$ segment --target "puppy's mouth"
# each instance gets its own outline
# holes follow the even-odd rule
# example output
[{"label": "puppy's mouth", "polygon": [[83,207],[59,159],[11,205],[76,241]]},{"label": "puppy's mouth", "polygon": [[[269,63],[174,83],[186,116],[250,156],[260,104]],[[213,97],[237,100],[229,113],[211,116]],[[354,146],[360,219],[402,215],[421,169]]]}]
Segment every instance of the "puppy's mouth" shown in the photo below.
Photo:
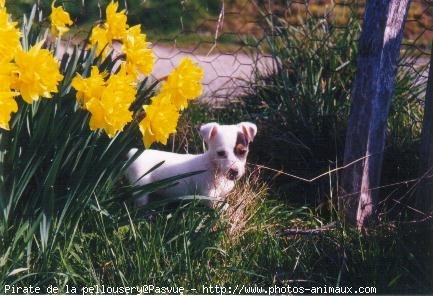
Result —
[{"label": "puppy's mouth", "polygon": [[235,181],[240,179],[241,177],[241,175],[237,173],[233,173],[229,171],[229,172],[226,173],[227,180],[228,179],[232,181]]}]

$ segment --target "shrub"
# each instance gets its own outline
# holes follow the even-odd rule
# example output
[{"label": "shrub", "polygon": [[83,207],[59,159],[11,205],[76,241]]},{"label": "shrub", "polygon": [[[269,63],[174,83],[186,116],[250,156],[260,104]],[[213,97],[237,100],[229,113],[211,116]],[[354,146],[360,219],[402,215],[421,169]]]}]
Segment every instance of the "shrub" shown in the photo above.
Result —
[{"label": "shrub", "polygon": [[[132,0],[127,1],[120,1],[121,6],[125,2],[125,8],[128,9],[128,19],[134,24],[140,23],[146,30],[148,34],[153,35],[159,39],[163,33],[163,36],[178,35],[180,31],[189,32],[193,30],[195,26],[201,23],[206,16],[212,18],[219,13],[219,1],[207,0],[180,1],[176,0],[163,1],[153,0],[148,1]],[[100,7],[106,7],[110,0],[86,0],[82,1],[59,1],[68,11],[75,22],[81,25],[95,22],[104,12]],[[15,0],[8,3],[7,4],[11,13],[16,16],[20,16],[24,13],[30,10],[35,1],[21,0]],[[39,0],[38,3],[39,7],[45,14],[49,13],[52,0]]]}]

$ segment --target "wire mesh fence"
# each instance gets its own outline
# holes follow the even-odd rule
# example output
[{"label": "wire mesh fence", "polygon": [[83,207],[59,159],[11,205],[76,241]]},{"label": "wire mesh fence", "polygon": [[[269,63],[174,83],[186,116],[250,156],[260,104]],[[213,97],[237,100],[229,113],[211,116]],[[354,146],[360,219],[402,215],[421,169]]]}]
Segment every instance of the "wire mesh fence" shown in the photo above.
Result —
[{"label": "wire mesh fence", "polygon": [[[234,97],[244,93],[245,88],[252,79],[255,70],[267,70],[273,66],[267,38],[274,33],[276,23],[299,28],[307,21],[326,22],[331,30],[345,30],[353,18],[362,21],[365,0],[186,0],[147,1],[133,0],[120,0],[121,7],[127,9],[131,23],[140,23],[152,42],[157,61],[154,73],[155,77],[165,76],[183,55],[188,55],[203,66],[206,74],[204,80],[206,97],[220,99]],[[405,59],[401,66],[410,67],[418,74],[421,83],[425,80],[425,69],[430,53],[430,43],[433,38],[433,0],[415,0],[411,3],[406,22],[402,51],[404,56],[409,54],[412,59]],[[59,2],[70,12],[79,28],[77,35],[83,37],[94,22],[102,18],[108,0],[64,0]],[[18,17],[30,11],[31,5],[35,2],[44,10],[44,16],[49,15],[51,0],[38,0],[37,1],[9,1],[10,10]]]},{"label": "wire mesh fence", "polygon": [[[328,23],[330,30],[344,30],[353,17],[362,22],[364,1],[337,1],[319,0],[315,1],[249,0],[240,0],[236,1],[213,1],[213,12],[200,13],[193,5],[188,5],[188,1],[182,1],[182,12],[178,17],[177,21],[179,28],[167,35],[161,36],[153,33],[153,48],[157,57],[157,61],[154,73],[156,77],[165,75],[177,62],[182,56],[187,55],[191,57],[204,67],[205,73],[204,81],[206,97],[214,99],[222,99],[233,98],[245,93],[245,88],[253,80],[255,71],[266,71],[272,68],[272,59],[266,39],[272,32],[276,22],[284,21],[287,26],[299,27],[308,20],[314,20],[319,24],[323,21]],[[417,75],[417,83],[422,84],[426,79],[426,69],[430,52],[430,43],[433,37],[433,1],[414,0],[411,4],[406,23],[402,48],[402,58],[399,66],[409,68]],[[159,25],[163,26],[168,16],[164,13],[170,10],[170,5],[177,5],[167,0],[166,4],[161,5],[157,15],[161,21]],[[201,1],[206,4],[210,1]],[[422,98],[417,94],[417,99]]]}]

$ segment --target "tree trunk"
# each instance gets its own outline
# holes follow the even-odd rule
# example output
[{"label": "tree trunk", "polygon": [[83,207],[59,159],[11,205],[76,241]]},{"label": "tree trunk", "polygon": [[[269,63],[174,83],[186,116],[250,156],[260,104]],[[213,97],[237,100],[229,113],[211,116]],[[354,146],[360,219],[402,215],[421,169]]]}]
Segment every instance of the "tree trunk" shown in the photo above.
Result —
[{"label": "tree trunk", "polygon": [[422,178],[417,188],[416,201],[416,208],[423,213],[431,213],[433,209],[433,179],[427,176],[433,175],[433,42],[432,45],[432,50],[430,60],[428,79],[425,100],[424,113],[421,137],[419,176]]},{"label": "tree trunk", "polygon": [[359,53],[357,65],[357,71],[352,92],[352,102],[346,137],[344,160],[345,165],[357,160],[363,159],[348,167],[343,173],[342,184],[342,201],[346,211],[347,218],[359,228],[362,228],[371,222],[375,222],[377,214],[376,208],[378,196],[378,191],[373,189],[379,186],[380,180],[387,120],[394,90],[395,78],[404,24],[410,0],[367,0],[359,46]]}]

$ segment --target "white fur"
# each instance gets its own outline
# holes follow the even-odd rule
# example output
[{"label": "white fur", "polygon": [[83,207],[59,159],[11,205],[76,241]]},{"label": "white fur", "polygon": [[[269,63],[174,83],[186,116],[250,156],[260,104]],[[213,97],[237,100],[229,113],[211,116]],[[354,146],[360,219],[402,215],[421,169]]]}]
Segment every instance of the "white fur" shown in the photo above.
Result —
[{"label": "white fur", "polygon": [[[196,155],[188,154],[180,154],[148,149],[142,152],[138,158],[131,164],[127,171],[126,176],[130,183],[136,185],[143,185],[163,179],[185,173],[204,170],[205,172],[179,180],[177,185],[156,192],[165,197],[171,197],[196,194],[219,199],[222,199],[231,191],[235,184],[235,180],[239,179],[245,172],[246,157],[238,157],[234,151],[236,144],[238,133],[243,133],[250,143],[254,138],[257,131],[255,123],[243,122],[236,125],[220,125],[217,123],[209,123],[204,125],[200,128],[200,132],[205,142],[207,143],[208,149],[205,153]],[[140,197],[137,201],[137,205],[144,205],[148,203],[148,195]],[[151,168],[163,161],[165,162],[161,166],[144,176]],[[129,159],[135,154],[138,149],[134,148],[128,154]],[[229,178],[230,172],[237,171],[237,175]],[[225,151],[224,158],[217,154]]]}]

